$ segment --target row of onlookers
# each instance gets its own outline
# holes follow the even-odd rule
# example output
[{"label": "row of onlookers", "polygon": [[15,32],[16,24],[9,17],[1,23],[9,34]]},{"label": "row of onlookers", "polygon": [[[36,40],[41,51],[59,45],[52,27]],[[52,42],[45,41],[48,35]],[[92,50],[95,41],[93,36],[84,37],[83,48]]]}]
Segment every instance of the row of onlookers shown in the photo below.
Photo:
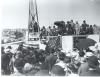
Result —
[{"label": "row of onlookers", "polygon": [[60,21],[56,23],[53,24],[57,26],[53,26],[53,27],[52,29],[50,25],[48,28],[45,28],[45,26],[42,27],[40,31],[40,35],[41,37],[44,36],[52,36],[65,35],[81,35],[94,34],[96,29],[96,25],[95,24],[93,25],[86,24],[88,23],[84,20],[81,26],[78,22],[77,20],[75,24],[73,21],[72,19],[71,21],[67,21],[66,25],[64,21]]}]

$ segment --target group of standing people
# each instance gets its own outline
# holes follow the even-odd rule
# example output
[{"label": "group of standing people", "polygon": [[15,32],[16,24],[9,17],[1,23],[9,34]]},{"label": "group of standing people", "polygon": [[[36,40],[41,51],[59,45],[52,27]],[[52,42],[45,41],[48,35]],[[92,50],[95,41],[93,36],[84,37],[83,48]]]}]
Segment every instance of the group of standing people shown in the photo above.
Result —
[{"label": "group of standing people", "polygon": [[95,32],[96,25],[92,25],[86,24],[88,23],[84,20],[81,26],[78,22],[77,20],[75,24],[73,21],[74,20],[68,21],[67,21],[66,25],[64,22],[64,24],[57,26],[59,25],[53,26],[53,27],[52,29],[50,25],[48,28],[45,28],[45,26],[42,27],[40,31],[40,35],[41,37],[44,36],[52,36],[65,35],[81,35],[94,34]]}]

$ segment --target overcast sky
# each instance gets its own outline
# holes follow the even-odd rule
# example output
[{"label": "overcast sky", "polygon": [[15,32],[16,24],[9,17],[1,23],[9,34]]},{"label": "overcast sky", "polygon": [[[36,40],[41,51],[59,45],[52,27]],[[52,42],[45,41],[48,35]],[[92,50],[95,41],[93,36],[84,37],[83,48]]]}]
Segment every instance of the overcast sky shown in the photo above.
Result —
[{"label": "overcast sky", "polygon": [[[100,25],[100,0],[37,0],[38,13],[39,19],[39,24],[41,27],[44,26],[52,26],[54,22],[54,21],[58,21],[63,20],[66,22],[69,20],[73,19],[75,21],[73,22],[78,21],[79,21],[80,25],[84,19],[85,21],[86,19],[87,23],[91,24],[95,24]],[[29,5],[29,0],[2,0],[2,28],[26,28],[28,27]]]}]

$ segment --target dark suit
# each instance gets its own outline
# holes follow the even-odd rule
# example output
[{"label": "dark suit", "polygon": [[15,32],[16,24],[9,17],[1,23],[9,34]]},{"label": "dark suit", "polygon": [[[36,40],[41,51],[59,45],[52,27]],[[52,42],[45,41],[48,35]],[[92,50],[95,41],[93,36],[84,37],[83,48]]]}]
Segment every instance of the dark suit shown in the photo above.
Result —
[{"label": "dark suit", "polygon": [[56,62],[57,58],[58,57],[52,54],[51,54],[45,58],[47,59],[45,60],[47,65],[49,69],[50,71],[52,67]]}]

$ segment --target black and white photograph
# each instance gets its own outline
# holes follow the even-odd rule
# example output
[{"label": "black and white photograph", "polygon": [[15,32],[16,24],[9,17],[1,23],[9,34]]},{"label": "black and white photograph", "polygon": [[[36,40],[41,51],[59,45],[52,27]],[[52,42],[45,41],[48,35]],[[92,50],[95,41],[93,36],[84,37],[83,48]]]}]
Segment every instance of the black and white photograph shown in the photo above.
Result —
[{"label": "black and white photograph", "polygon": [[100,0],[2,0],[1,11],[1,22],[0,26],[1,30],[1,60],[1,76],[61,76],[72,77],[89,76],[91,77],[100,76]]}]

